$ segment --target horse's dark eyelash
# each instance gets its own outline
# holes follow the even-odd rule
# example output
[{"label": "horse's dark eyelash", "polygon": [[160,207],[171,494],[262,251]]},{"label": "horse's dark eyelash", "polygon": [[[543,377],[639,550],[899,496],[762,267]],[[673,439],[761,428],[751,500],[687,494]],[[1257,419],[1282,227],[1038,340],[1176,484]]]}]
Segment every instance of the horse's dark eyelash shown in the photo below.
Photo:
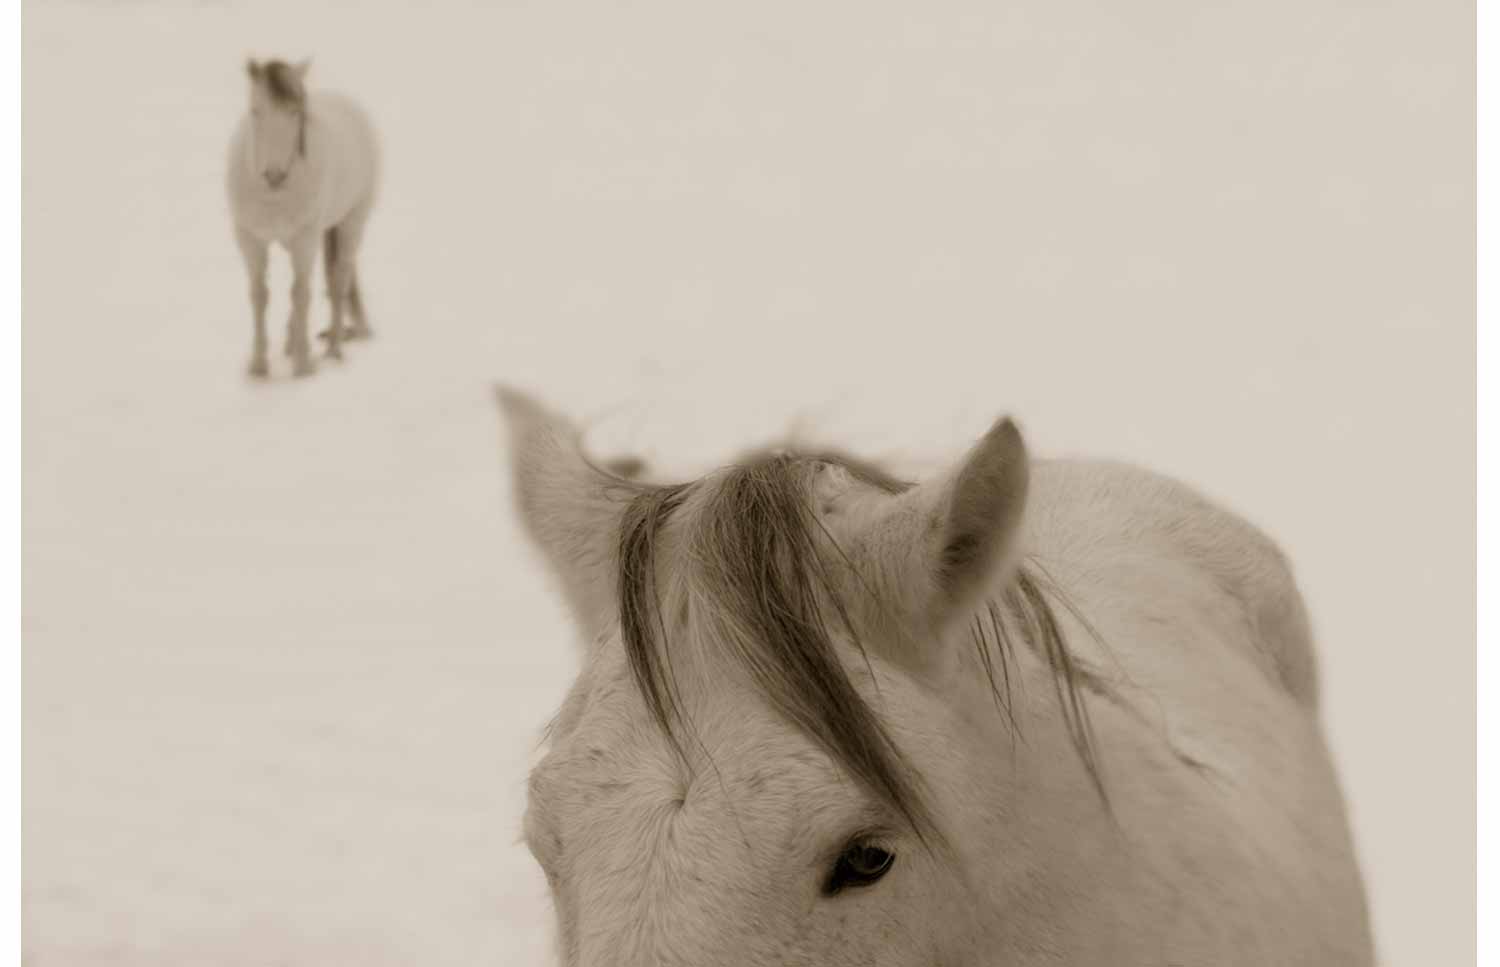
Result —
[{"label": "horse's dark eyelash", "polygon": [[875,882],[874,880],[845,883],[837,882],[836,878],[845,856],[855,849],[873,847],[887,854],[891,859],[887,866],[894,862],[898,854],[891,841],[891,834],[883,829],[872,828],[850,836],[833,856],[827,867],[823,882],[822,892],[825,897],[835,896],[851,887],[857,888]]},{"label": "horse's dark eyelash", "polygon": [[854,847],[863,845],[874,846],[893,852],[892,843],[892,835],[889,829],[883,827],[873,826],[855,833],[848,837],[839,851],[838,855],[842,855]]}]

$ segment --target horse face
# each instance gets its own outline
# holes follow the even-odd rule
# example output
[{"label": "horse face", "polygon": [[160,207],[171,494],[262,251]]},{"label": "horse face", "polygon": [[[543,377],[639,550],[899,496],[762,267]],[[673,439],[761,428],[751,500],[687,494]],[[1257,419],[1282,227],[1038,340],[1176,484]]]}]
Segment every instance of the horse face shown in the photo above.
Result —
[{"label": "horse face", "polygon": [[[1014,425],[1002,420],[949,474],[911,489],[820,459],[768,457],[684,486],[654,487],[602,473],[581,455],[576,428],[526,397],[500,392],[513,435],[515,488],[522,521],[558,579],[588,644],[582,673],[554,726],[552,751],[532,776],[525,835],[553,888],[564,963],[570,967],[671,967],[675,965],[979,965],[1006,949],[1047,950],[1049,912],[1024,917],[1042,929],[1022,945],[1000,943],[1008,894],[996,874],[1007,868],[1023,883],[1047,870],[1056,845],[1081,841],[1066,809],[1022,807],[1002,717],[966,642],[984,587],[1010,572],[1028,477],[1025,451]],[[1035,752],[1051,758],[1055,742],[1034,731]]]},{"label": "horse face", "polygon": [[305,146],[305,97],[300,84],[307,68],[305,64],[292,68],[276,61],[264,66],[251,62],[248,69],[251,80],[250,115],[250,139],[251,163],[256,174],[272,189],[278,189],[285,183],[293,167],[303,157]]},{"label": "horse face", "polygon": [[[667,743],[642,701],[618,650],[606,647],[583,675],[563,711],[551,750],[530,778],[525,840],[548,878],[557,915],[560,961],[568,967],[671,967],[709,964],[731,967],[966,964],[975,961],[975,895],[961,866],[918,838],[901,816],[894,815],[746,689],[683,685],[691,694],[693,730],[683,737],[690,768]],[[896,678],[881,679],[881,695],[888,706],[906,706],[915,717],[946,712],[926,708],[918,690]]]}]

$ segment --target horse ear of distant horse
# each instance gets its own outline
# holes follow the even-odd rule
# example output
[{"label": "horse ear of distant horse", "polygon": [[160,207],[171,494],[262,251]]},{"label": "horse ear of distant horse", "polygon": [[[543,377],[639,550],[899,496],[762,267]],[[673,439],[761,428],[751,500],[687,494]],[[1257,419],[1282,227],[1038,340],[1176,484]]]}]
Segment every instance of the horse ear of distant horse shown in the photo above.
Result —
[{"label": "horse ear of distant horse", "polygon": [[525,836],[551,885],[568,964],[632,967],[670,963],[769,967],[791,963],[896,967],[1148,963],[1365,967],[1373,961],[1363,887],[1308,675],[1313,652],[1295,583],[1279,551],[1253,527],[1175,482],[1125,465],[1083,461],[1030,461],[1017,426],[1003,419],[945,473],[914,485],[837,451],[760,450],[694,481],[651,484],[636,467],[593,464],[571,422],[521,393],[503,388],[517,511],[580,625],[582,666],[529,781]]}]

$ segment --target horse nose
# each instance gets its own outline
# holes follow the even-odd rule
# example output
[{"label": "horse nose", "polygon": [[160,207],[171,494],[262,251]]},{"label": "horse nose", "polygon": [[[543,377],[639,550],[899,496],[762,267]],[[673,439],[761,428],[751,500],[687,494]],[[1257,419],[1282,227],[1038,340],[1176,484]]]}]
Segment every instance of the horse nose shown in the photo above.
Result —
[{"label": "horse nose", "polygon": [[285,180],[287,173],[284,169],[268,168],[264,173],[264,177],[267,182],[273,189],[279,187]]}]

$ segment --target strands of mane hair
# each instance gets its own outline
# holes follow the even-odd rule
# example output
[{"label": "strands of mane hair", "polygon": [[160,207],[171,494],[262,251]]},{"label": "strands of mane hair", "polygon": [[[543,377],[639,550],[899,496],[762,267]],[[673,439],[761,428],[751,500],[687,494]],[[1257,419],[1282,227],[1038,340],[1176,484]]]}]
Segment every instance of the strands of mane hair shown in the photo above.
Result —
[{"label": "strands of mane hair", "polygon": [[1033,575],[1023,568],[1018,571],[1014,585],[1006,593],[1015,598],[1013,609],[1034,632],[1028,639],[1039,646],[1054,673],[1052,677],[1057,700],[1071,739],[1101,800],[1108,808],[1109,800],[1099,769],[1091,723],[1079,684],[1081,676],[1063,637],[1056,615]]},{"label": "strands of mane hair", "polygon": [[713,509],[705,526],[698,531],[695,558],[703,568],[711,598],[726,605],[715,615],[726,639],[782,714],[823,746],[920,831],[933,828],[915,777],[877,716],[854,688],[837,654],[827,621],[830,614],[869,665],[851,618],[818,549],[806,487],[809,462],[783,456],[731,471],[716,490]]},{"label": "strands of mane hair", "polygon": [[[851,619],[838,600],[814,542],[801,477],[786,458],[773,458],[728,472],[718,486],[691,554],[717,613],[704,616],[782,715],[826,750],[910,823],[919,834],[936,829],[914,783],[915,776],[875,715],[858,694],[839,661],[824,614],[830,607],[853,639]],[[626,513],[621,528],[619,606],[623,642],[636,683],[654,717],[681,755],[676,729],[684,720],[671,666],[656,577],[656,538],[666,517],[681,502],[686,488],[667,488],[638,496]]]},{"label": "strands of mane hair", "polygon": [[[679,757],[686,760],[675,726],[680,704],[675,676],[670,673],[670,657],[657,582],[656,539],[662,525],[687,495],[688,486],[669,486],[646,490],[628,504],[621,520],[617,596],[622,637],[634,679],[654,718],[672,743]],[[664,665],[669,674],[660,674]]]},{"label": "strands of mane hair", "polygon": [[[723,788],[723,780],[708,750],[681,712],[682,705],[670,652],[657,581],[656,540],[664,523],[687,496],[689,485],[654,487],[630,484],[636,495],[627,506],[621,520],[617,596],[622,638],[634,680],[656,722],[669,741],[677,757],[691,773],[691,764],[676,727],[685,723]],[[749,839],[741,828],[741,835],[748,847]]]},{"label": "strands of mane hair", "polygon": [[[974,616],[971,632],[974,646],[982,664],[997,706],[1008,720],[1013,744],[1020,733],[1020,727],[1015,717],[1011,687],[1010,662],[1013,652],[1003,615],[994,600],[985,603],[984,610]],[[998,656],[1003,679],[1003,697],[995,676],[995,659],[991,656],[992,641],[994,653]]]},{"label": "strands of mane hair", "polygon": [[[805,455],[764,454],[722,473],[690,539],[689,554],[701,592],[697,599],[713,603],[712,613],[701,615],[781,714],[907,820],[920,837],[930,832],[941,839],[919,788],[920,779],[847,675],[828,627],[829,614],[864,657],[862,644],[817,542],[832,539],[808,505],[810,473],[821,462],[834,463],[861,480],[893,495],[911,487],[870,465],[836,454]],[[621,524],[618,596],[623,643],[634,679],[656,722],[685,761],[677,730],[685,722],[671,661],[657,578],[657,537],[694,485],[645,488],[630,502]],[[1024,565],[999,602],[990,601],[974,619],[973,641],[995,699],[1016,737],[1021,732],[1013,709],[1010,666],[1014,656],[1014,633],[1031,643],[1050,667],[1068,732],[1097,790],[1107,805],[1078,676],[1049,599]],[[853,565],[835,542],[837,555]],[[1008,616],[1021,625],[1013,633]]]}]

